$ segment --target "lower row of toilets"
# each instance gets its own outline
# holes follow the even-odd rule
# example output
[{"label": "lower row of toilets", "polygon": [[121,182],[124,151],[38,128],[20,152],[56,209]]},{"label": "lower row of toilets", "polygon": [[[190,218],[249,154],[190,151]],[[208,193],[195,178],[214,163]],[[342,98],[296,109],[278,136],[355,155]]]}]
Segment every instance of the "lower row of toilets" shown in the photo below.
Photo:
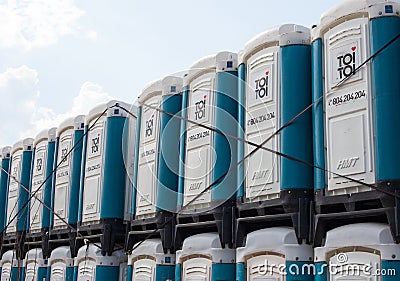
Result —
[{"label": "lower row of toilets", "polygon": [[42,251],[38,248],[29,250],[24,261],[17,261],[13,250],[4,253],[1,262],[1,281],[17,281],[21,280],[38,281],[46,280],[57,281],[65,280],[72,281],[95,281],[117,280],[130,281],[186,280],[197,281],[242,281],[246,280],[260,281],[357,280],[381,280],[386,281],[399,280],[400,272],[400,245],[395,244],[389,227],[385,224],[373,223],[362,223],[338,227],[327,232],[323,247],[315,248],[306,244],[299,244],[293,229],[285,227],[276,227],[259,230],[248,234],[244,246],[233,249],[223,246],[217,233],[205,233],[193,235],[184,241],[181,249],[174,254],[164,253],[161,239],[150,239],[136,245],[128,256],[121,250],[115,251],[112,256],[103,256],[99,247],[93,244],[83,246],[78,252],[77,257],[72,258],[69,247],[65,246],[55,249],[48,260],[43,260]]}]

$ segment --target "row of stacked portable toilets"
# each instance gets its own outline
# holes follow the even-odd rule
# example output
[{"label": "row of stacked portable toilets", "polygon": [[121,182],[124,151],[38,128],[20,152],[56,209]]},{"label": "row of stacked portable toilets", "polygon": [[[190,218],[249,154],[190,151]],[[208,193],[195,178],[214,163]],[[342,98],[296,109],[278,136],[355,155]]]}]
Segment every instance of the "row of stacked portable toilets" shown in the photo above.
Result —
[{"label": "row of stacked portable toilets", "polygon": [[[58,127],[39,134],[35,139],[26,139],[1,151],[0,202],[8,202],[0,212],[2,240],[1,280],[193,280],[288,280],[398,280],[400,265],[399,185],[400,181],[400,148],[396,144],[400,131],[400,89],[397,84],[400,77],[400,1],[352,0],[342,3],[324,14],[319,25],[310,30],[298,25],[288,24],[270,29],[250,40],[239,54],[224,52],[203,58],[192,65],[183,79],[170,76],[148,85],[139,96],[137,107],[116,101],[92,109],[87,116],[79,116],[65,121]],[[36,194],[29,203],[30,192]]]}]

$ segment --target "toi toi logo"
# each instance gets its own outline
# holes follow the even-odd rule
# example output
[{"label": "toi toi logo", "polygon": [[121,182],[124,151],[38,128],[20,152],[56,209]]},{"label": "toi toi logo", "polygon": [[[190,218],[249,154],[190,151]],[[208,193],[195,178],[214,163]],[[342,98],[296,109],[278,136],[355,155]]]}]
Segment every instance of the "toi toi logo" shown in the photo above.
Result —
[{"label": "toi toi logo", "polygon": [[43,160],[42,158],[38,158],[36,164],[36,170],[39,172],[42,170]]},{"label": "toi toi logo", "polygon": [[65,163],[67,161],[68,147],[68,146],[62,149],[61,150],[61,163]]},{"label": "toi toi logo", "polygon": [[267,71],[263,77],[256,80],[255,81],[255,89],[256,101],[259,97],[261,99],[268,96],[269,78],[269,71]]},{"label": "toi toi logo", "polygon": [[145,132],[145,137],[149,137],[153,135],[154,121],[154,114],[150,119],[146,121]]},{"label": "toi toi logo", "polygon": [[92,138],[91,152],[93,153],[97,153],[99,151],[99,147],[100,135],[96,136],[98,137]]},{"label": "toi toi logo", "polygon": [[346,78],[350,76],[355,72],[356,68],[356,50],[357,48],[358,47],[354,46],[351,48],[351,52],[341,55],[337,57],[338,63],[338,67],[337,71],[339,72],[339,78],[342,79]]},{"label": "toi toi logo", "polygon": [[199,101],[195,103],[195,117],[196,121],[205,118],[206,112],[206,100],[207,96],[204,96],[204,99]]}]

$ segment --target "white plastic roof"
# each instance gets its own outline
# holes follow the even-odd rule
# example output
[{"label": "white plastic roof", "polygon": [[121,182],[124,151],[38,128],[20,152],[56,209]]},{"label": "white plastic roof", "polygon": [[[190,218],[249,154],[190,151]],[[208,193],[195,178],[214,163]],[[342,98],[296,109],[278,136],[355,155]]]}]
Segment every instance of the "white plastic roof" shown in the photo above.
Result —
[{"label": "white plastic roof", "polygon": [[112,256],[102,256],[100,248],[92,244],[90,244],[88,249],[86,245],[85,245],[80,248],[74,262],[74,266],[79,266],[80,263],[85,261],[86,258],[92,259],[96,261],[96,264],[104,266],[120,266],[118,265],[127,261],[127,257],[123,251],[121,250],[113,252]]},{"label": "white plastic roof", "polygon": [[160,239],[149,239],[147,240],[146,240],[136,248],[128,258],[128,264],[132,266],[132,260],[139,256],[145,255],[150,256],[155,258],[157,264],[162,264],[167,256],[171,258],[171,262],[174,263],[175,259],[175,255],[169,254],[164,254],[162,243]]},{"label": "white plastic roof", "polygon": [[57,129],[57,136],[59,136],[66,130],[72,128],[76,130],[81,130],[85,129],[81,127],[81,124],[84,124],[85,120],[85,116],[83,115],[79,115],[77,116],[68,118],[62,122],[61,123]]},{"label": "white plastic roof", "polygon": [[235,263],[235,250],[227,248],[222,248],[220,242],[219,237],[217,233],[204,233],[191,236],[184,240],[182,250],[177,251],[177,262],[181,262],[179,260],[187,256],[197,254],[204,255],[210,257],[214,263]]},{"label": "white plastic roof", "polygon": [[395,244],[389,226],[385,224],[375,223],[361,223],[357,224],[354,224],[342,226],[327,232],[326,240],[324,246],[315,249],[315,257],[316,261],[326,260],[326,254],[330,251],[346,247],[366,247],[381,251],[382,259],[391,260],[393,255],[400,256],[400,245]]},{"label": "white plastic roof", "polygon": [[246,43],[244,48],[240,55],[239,59],[239,63],[243,63],[252,52],[257,48],[268,43],[272,43],[276,42],[280,46],[292,45],[296,44],[309,45],[311,37],[310,33],[310,29],[300,25],[294,24],[283,24],[285,25],[277,26],[273,27],[257,35],[251,39]]},{"label": "white plastic roof", "polygon": [[263,229],[249,233],[246,238],[246,246],[237,249],[237,262],[243,262],[246,256],[262,251],[267,251],[276,252],[285,255],[285,259],[289,261],[309,261],[313,259],[313,250],[310,245],[304,244],[299,245],[294,229],[287,227],[275,227],[271,228]]},{"label": "white plastic roof", "polygon": [[339,3],[328,10],[322,14],[319,25],[313,29],[312,34],[313,41],[314,40],[323,36],[320,34],[321,30],[325,30],[331,26],[336,22],[341,20],[344,18],[357,13],[367,13],[369,18],[373,18],[387,15],[384,9],[386,5],[393,5],[394,14],[389,14],[389,16],[398,16],[396,12],[400,12],[400,0],[347,0]]},{"label": "white plastic roof", "polygon": [[225,51],[206,56],[193,63],[190,67],[187,74],[184,78],[183,86],[185,86],[191,83],[191,81],[201,73],[207,70],[218,72],[216,71],[223,71],[228,70],[225,65],[227,61],[232,61],[232,70],[236,70],[238,63],[238,58],[236,53]]}]

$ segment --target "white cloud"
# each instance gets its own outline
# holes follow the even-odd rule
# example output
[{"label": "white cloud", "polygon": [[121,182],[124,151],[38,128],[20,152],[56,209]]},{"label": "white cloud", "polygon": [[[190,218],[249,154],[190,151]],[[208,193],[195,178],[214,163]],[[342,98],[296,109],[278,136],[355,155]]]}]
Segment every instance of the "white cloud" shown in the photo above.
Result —
[{"label": "white cloud", "polygon": [[0,74],[0,96],[2,103],[0,103],[0,116],[1,120],[0,125],[0,145],[12,145],[19,140],[26,137],[35,137],[41,130],[56,127],[64,120],[69,117],[81,114],[87,114],[90,109],[98,104],[106,102],[112,99],[110,95],[104,91],[100,85],[92,82],[86,82],[82,85],[79,94],[73,98],[71,109],[67,112],[61,113],[56,112],[52,109],[46,107],[40,106],[39,80],[37,71],[26,66],[22,66],[17,68],[9,68],[4,72]]},{"label": "white cloud", "polygon": [[85,13],[75,5],[73,0],[8,0],[0,2],[0,47],[10,48],[21,47],[26,50],[55,44],[60,37],[68,35],[76,35],[83,32],[86,37],[93,40],[97,37],[95,31],[82,31],[82,28],[78,26],[78,20]]},{"label": "white cloud", "polygon": [[91,108],[98,104],[103,103],[112,99],[112,98],[108,93],[104,92],[101,86],[95,83],[91,82],[85,82],[81,87],[80,92],[78,96],[74,97],[71,111],[68,114],[71,116],[75,116],[81,114],[87,114]]}]

